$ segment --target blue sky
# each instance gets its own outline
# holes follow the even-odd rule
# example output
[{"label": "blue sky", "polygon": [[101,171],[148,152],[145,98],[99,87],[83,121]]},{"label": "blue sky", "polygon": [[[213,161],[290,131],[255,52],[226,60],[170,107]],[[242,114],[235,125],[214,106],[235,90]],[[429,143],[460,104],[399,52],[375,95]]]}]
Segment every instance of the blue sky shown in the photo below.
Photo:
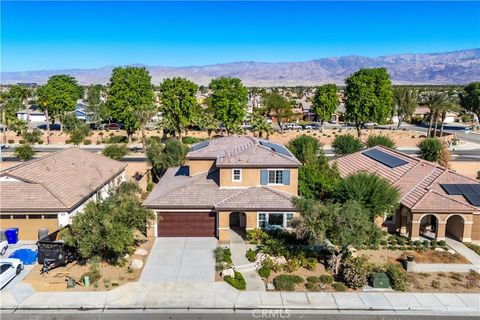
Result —
[{"label": "blue sky", "polygon": [[238,61],[302,61],[332,56],[355,55],[375,56],[398,53],[421,53],[476,48],[480,47],[480,2],[295,2],[113,2],[27,2],[1,1],[1,71],[13,71],[76,68],[87,68],[138,63],[149,65],[182,66],[211,64]]}]

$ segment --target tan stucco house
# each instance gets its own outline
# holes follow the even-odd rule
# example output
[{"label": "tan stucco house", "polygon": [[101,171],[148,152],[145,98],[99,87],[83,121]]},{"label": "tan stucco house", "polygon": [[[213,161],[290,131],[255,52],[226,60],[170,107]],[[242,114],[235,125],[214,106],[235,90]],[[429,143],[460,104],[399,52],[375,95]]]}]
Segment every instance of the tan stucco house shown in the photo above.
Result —
[{"label": "tan stucco house", "polygon": [[399,189],[401,195],[400,206],[393,216],[384,218],[382,225],[392,232],[399,232],[414,240],[418,240],[422,236],[443,240],[446,236],[465,242],[480,242],[480,181],[466,177],[436,164],[410,156],[399,151],[378,146],[336,159],[335,161],[343,177],[361,171],[375,173],[391,182],[391,184]]},{"label": "tan stucco house", "polygon": [[0,172],[0,229],[19,228],[19,240],[37,240],[39,228],[47,228],[50,233],[71,223],[73,216],[82,211],[87,203],[107,196],[110,189],[125,180],[125,164],[112,159],[76,148],[68,148],[41,158],[28,161],[7,169]]},{"label": "tan stucco house", "polygon": [[288,228],[295,212],[290,199],[298,194],[298,167],[302,164],[284,146],[268,141],[246,136],[229,136],[194,144],[186,157],[188,162],[185,166],[168,169],[157,185],[144,202],[145,206],[154,210],[156,217],[154,228],[154,234],[159,237],[188,236],[216,237],[221,241],[229,241],[230,229],[234,227],[249,230],[259,227],[271,226]]}]

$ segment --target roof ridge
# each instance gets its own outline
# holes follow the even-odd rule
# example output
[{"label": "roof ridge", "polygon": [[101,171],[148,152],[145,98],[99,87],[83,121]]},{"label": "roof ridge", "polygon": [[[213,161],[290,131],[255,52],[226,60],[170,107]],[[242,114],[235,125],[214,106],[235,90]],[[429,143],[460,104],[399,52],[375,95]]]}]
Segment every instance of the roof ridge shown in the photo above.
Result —
[{"label": "roof ridge", "polygon": [[54,156],[71,149],[79,149],[72,146],[71,147],[65,148],[62,149],[54,152],[42,157],[36,158],[23,162],[11,167],[5,169],[1,171],[0,172],[1,173],[6,173],[15,170],[19,168],[22,168],[33,163],[36,163],[40,161]]},{"label": "roof ridge", "polygon": [[[438,168],[434,168],[434,170],[433,170],[421,180],[403,197],[399,200],[402,200],[406,198],[408,196],[415,190],[427,179],[433,174],[434,174],[437,169]],[[427,191],[431,189],[424,188],[423,189]],[[399,180],[396,181],[400,181],[400,178]],[[429,185],[430,186],[433,182]],[[421,199],[417,200],[420,201]]]},{"label": "roof ridge", "polygon": [[414,208],[424,197],[425,196],[430,193],[435,193],[435,194],[451,201],[456,202],[460,204],[474,209],[474,211],[478,211],[479,209],[476,207],[470,204],[464,203],[453,198],[449,197],[446,195],[442,194],[437,191],[433,189],[429,189],[425,194],[412,208]]},{"label": "roof ridge", "polygon": [[[267,186],[262,186],[259,188],[263,188],[269,190],[269,191],[285,198],[286,199],[290,199],[292,198],[287,195],[291,195],[285,192],[271,188]],[[293,194],[292,196],[294,196]]]},{"label": "roof ridge", "polygon": [[223,203],[236,197],[255,187],[247,187],[249,188],[242,189],[238,192],[232,195],[231,195],[226,198],[222,200],[217,203],[214,204],[214,208],[215,207],[222,204]]}]

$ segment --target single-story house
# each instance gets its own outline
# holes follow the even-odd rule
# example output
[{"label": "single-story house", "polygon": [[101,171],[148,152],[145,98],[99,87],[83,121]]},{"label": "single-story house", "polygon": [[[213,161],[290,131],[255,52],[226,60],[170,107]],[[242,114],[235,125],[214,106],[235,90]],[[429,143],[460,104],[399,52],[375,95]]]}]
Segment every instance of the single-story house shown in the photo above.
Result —
[{"label": "single-story house", "polygon": [[125,164],[112,159],[73,147],[40,158],[28,161],[4,170],[0,172],[0,229],[19,227],[19,240],[36,240],[39,228],[47,228],[51,232],[71,223],[73,216],[82,210],[88,202],[107,196],[109,189],[119,184],[125,180]]},{"label": "single-story house", "polygon": [[[32,105],[29,109],[30,117],[30,122],[46,122],[46,118],[44,113],[40,111],[36,105]],[[25,108],[24,110],[20,110],[16,112],[17,118],[20,120],[27,121],[27,111]]]}]

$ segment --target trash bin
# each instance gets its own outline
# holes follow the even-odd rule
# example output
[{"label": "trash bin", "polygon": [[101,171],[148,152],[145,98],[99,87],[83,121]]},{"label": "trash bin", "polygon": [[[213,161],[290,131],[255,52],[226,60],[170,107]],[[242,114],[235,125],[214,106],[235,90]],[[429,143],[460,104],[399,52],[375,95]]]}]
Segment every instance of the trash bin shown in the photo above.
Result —
[{"label": "trash bin", "polygon": [[7,238],[8,244],[16,244],[18,241],[18,228],[10,228],[5,231],[5,235]]}]

